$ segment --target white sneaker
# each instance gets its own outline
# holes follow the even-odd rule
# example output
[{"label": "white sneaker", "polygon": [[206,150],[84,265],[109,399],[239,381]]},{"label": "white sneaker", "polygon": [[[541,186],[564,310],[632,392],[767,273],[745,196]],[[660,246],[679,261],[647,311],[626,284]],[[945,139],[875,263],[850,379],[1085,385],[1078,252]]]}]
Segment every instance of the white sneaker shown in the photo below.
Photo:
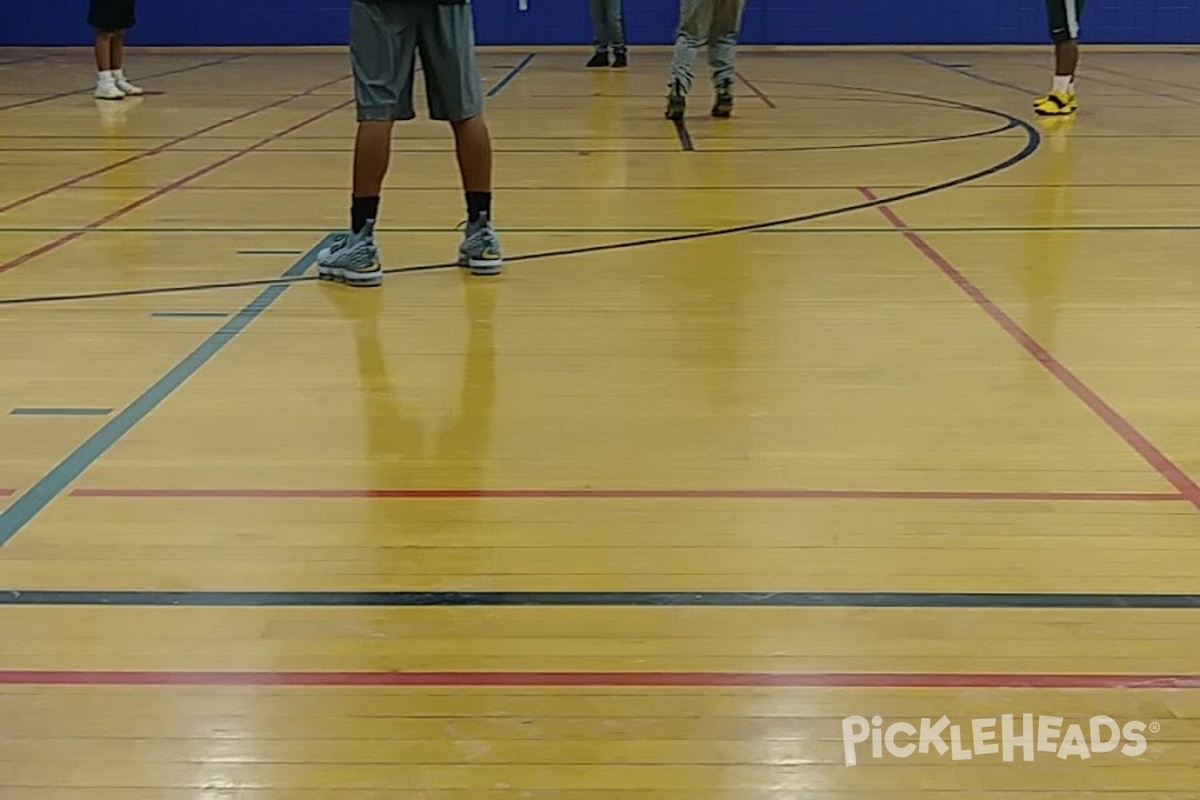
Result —
[{"label": "white sneaker", "polygon": [[116,81],[116,87],[127,96],[139,96],[144,94],[144,90],[123,78],[118,78]]},{"label": "white sneaker", "polygon": [[95,92],[95,98],[105,100],[123,100],[127,94],[121,90],[116,83],[103,81],[98,83]]}]

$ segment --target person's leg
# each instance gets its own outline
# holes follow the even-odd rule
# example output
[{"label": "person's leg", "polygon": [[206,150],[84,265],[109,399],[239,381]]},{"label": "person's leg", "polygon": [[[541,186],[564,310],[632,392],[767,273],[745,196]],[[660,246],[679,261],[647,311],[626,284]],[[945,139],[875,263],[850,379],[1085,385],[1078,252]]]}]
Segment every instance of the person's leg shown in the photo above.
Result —
[{"label": "person's leg", "polygon": [[117,32],[109,30],[99,30],[95,31],[94,48],[94,53],[97,69],[97,82],[94,95],[97,99],[110,100],[122,100],[126,95],[117,85],[112,64],[113,42]]},{"label": "person's leg", "polygon": [[610,32],[614,56],[613,67],[620,69],[628,67],[628,55],[623,16],[623,0],[607,0],[609,17],[611,27]]},{"label": "person's leg", "polygon": [[123,30],[114,31],[111,47],[111,68],[117,86],[124,94],[133,96],[142,95],[145,91],[127,80],[123,70],[124,39],[125,35]]},{"label": "person's leg", "polygon": [[455,137],[457,157],[467,210],[466,231],[458,251],[458,263],[478,275],[495,275],[500,273],[503,261],[499,240],[493,225],[492,200],[493,149],[484,114],[484,100],[478,64],[476,59],[473,17],[470,5],[440,6],[419,33],[419,48],[425,75],[431,118],[449,122]]},{"label": "person's leg", "polygon": [[382,266],[373,234],[379,211],[382,188],[390,163],[392,129],[395,121],[412,119],[415,115],[412,100],[418,16],[432,10],[370,3],[352,0],[350,28],[351,52],[359,124],[355,144],[350,229],[318,254],[318,274],[322,279],[343,281],[355,286],[376,286],[382,282]]},{"label": "person's leg", "polygon": [[112,55],[113,47],[112,42],[115,36],[115,32],[96,30],[94,41],[94,55],[98,72],[107,72],[113,70],[112,59]]},{"label": "person's leg", "polygon": [[612,43],[609,28],[609,0],[589,0],[593,31],[594,54],[586,66],[590,68],[607,67],[609,63],[609,48]]},{"label": "person's leg", "polygon": [[680,17],[670,71],[667,117],[671,119],[682,119],[686,106],[686,97],[694,83],[694,65],[699,52],[708,40],[714,9],[714,0],[681,0]]},{"label": "person's leg", "polygon": [[728,117],[732,114],[733,102],[733,87],[736,74],[736,50],[745,0],[717,0],[709,40],[709,62],[716,99],[713,109],[713,115],[719,117]]},{"label": "person's leg", "polygon": [[[456,151],[463,187],[468,197],[468,220],[473,221],[478,219],[479,212],[489,213],[492,188],[493,155],[490,133],[484,117],[479,115],[465,120],[450,122],[456,141]],[[488,195],[484,205],[472,205],[471,195]]]},{"label": "person's leg", "polygon": [[1035,101],[1035,107],[1039,114],[1055,116],[1073,113],[1078,109],[1075,97],[1075,80],[1079,59],[1079,49],[1078,42],[1083,0],[1046,0],[1046,4],[1051,37],[1055,45],[1055,73],[1050,93]]},{"label": "person's leg", "polygon": [[383,184],[390,165],[391,143],[394,122],[389,120],[376,120],[364,119],[359,122],[356,134],[353,173],[353,200],[351,226],[352,233],[360,233],[367,223],[375,221]]}]

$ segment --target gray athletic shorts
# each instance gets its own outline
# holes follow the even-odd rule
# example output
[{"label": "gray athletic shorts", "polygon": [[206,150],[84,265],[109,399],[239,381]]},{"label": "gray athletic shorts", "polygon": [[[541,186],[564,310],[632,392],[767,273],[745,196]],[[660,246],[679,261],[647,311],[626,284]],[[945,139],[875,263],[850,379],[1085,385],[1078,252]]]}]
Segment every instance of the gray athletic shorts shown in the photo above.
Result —
[{"label": "gray athletic shorts", "polygon": [[470,5],[430,5],[371,2],[367,0],[352,0],[350,26],[351,52],[359,121],[411,120],[416,116],[413,98],[416,60],[419,53],[424,74],[430,114],[433,119],[455,122],[479,116],[483,111],[483,95],[475,51],[472,9]]}]

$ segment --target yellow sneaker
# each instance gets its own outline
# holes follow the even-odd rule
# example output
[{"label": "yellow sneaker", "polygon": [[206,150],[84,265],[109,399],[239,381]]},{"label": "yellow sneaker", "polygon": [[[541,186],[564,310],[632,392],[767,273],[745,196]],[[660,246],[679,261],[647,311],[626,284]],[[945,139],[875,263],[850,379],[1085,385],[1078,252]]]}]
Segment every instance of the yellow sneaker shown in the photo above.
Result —
[{"label": "yellow sneaker", "polygon": [[1073,92],[1060,92],[1054,91],[1039,99],[1035,104],[1035,112],[1042,116],[1065,116],[1073,114],[1078,110],[1078,102],[1076,96]]}]

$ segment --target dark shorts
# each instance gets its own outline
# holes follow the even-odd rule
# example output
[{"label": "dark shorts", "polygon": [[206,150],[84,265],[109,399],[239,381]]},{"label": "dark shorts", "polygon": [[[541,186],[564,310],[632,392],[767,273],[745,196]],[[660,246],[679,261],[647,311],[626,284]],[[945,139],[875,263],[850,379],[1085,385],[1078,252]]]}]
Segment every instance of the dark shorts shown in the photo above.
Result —
[{"label": "dark shorts", "polygon": [[1085,0],[1046,0],[1051,39],[1056,42],[1064,42],[1078,39]]},{"label": "dark shorts", "polygon": [[136,23],[134,6],[136,0],[90,0],[89,14],[87,22],[92,28],[105,31],[126,30],[134,27]]},{"label": "dark shorts", "polygon": [[472,9],[470,5],[447,5],[386,3],[352,0],[350,26],[351,53],[359,121],[391,121],[412,119],[416,116],[413,98],[417,57],[422,65],[430,115],[433,119],[455,122],[480,116],[484,106],[481,82],[476,58]]}]

